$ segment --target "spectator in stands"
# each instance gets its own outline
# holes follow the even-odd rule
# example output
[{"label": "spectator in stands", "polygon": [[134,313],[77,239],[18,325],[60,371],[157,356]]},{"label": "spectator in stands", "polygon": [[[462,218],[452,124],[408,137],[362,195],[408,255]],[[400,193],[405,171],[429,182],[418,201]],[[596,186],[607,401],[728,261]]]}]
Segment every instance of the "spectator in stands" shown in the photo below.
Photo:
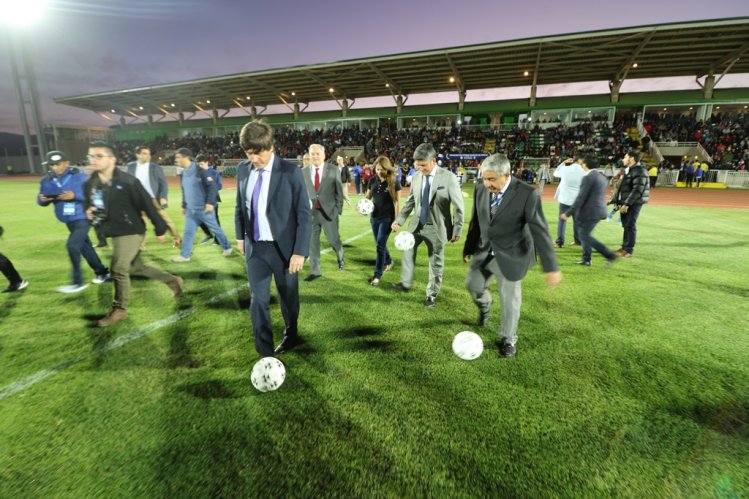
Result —
[{"label": "spectator in stands", "polygon": [[184,234],[180,254],[171,260],[175,263],[185,263],[191,261],[191,255],[197,228],[201,223],[205,223],[218,240],[221,247],[223,256],[229,256],[233,251],[225,233],[216,220],[215,211],[218,201],[218,190],[215,179],[193,161],[193,152],[186,148],[179,148],[175,155],[176,164],[183,169],[181,177],[182,197],[182,212],[185,218]]},{"label": "spectator in stands", "polygon": [[340,173],[337,167],[325,161],[325,150],[323,146],[318,144],[313,144],[309,147],[310,165],[303,170],[309,198],[312,202],[312,227],[309,251],[310,273],[304,281],[312,281],[322,276],[320,261],[321,255],[321,232],[325,232],[326,238],[336,254],[339,271],[344,269],[344,254],[338,228],[338,219],[342,212],[343,202],[343,190]]},{"label": "spectator in stands", "polygon": [[[398,291],[406,292],[411,288],[418,246],[424,241],[428,249],[429,257],[429,279],[426,289],[426,299],[424,303],[425,307],[434,307],[442,283],[444,246],[447,241],[454,242],[458,241],[462,232],[464,203],[462,193],[455,176],[443,168],[438,168],[436,162],[436,152],[431,143],[422,143],[415,149],[413,157],[415,167],[418,171],[413,177],[410,194],[392,226],[392,230],[397,232],[413,210],[415,215],[411,220],[408,230],[415,236],[415,246],[403,253],[401,277],[400,282],[392,286]],[[453,214],[449,213],[452,204]]]},{"label": "spectator in stands", "polygon": [[592,155],[587,155],[581,165],[585,172],[578,195],[568,211],[560,215],[560,220],[565,221],[571,214],[579,223],[579,234],[582,245],[582,257],[576,264],[591,267],[592,251],[594,249],[603,255],[610,265],[617,259],[617,255],[592,236],[592,232],[600,221],[606,217],[607,210],[604,201],[608,183],[604,175],[594,169],[599,165],[598,159]]},{"label": "spectator in stands", "polygon": [[182,295],[183,279],[153,267],[144,264],[141,257],[140,245],[145,235],[146,227],[141,218],[141,213],[146,212],[154,227],[159,242],[164,243],[167,229],[166,224],[151,200],[150,196],[137,179],[116,169],[116,157],[112,147],[104,143],[91,143],[88,152],[88,158],[95,171],[84,185],[86,217],[90,220],[96,219],[103,225],[106,235],[112,239],[112,258],[111,269],[114,281],[115,294],[110,312],[96,323],[101,327],[110,326],[128,317],[128,310],[130,291],[130,274],[156,279],[168,286],[175,297]]},{"label": "spectator in stands", "polygon": [[95,276],[92,282],[96,284],[101,284],[112,278],[109,271],[103,264],[98,256],[88,235],[90,227],[90,223],[86,217],[84,207],[84,184],[89,178],[76,167],[71,166],[66,154],[60,151],[49,151],[46,156],[46,163],[50,170],[40,181],[40,188],[36,204],[45,207],[53,203],[56,217],[61,222],[65,224],[69,232],[66,247],[72,267],[71,278],[71,284],[58,287],[56,291],[67,294],[77,293],[87,288],[89,284],[84,284],[81,269],[81,257],[83,257],[94,272]]},{"label": "spectator in stands", "polygon": [[[219,205],[221,201],[220,191],[222,190],[223,186],[221,173],[216,169],[215,165],[210,164],[207,157],[203,154],[199,154],[195,159],[198,166],[204,171],[205,175],[212,177],[215,183],[217,189],[215,210],[214,211],[217,224],[220,226],[219,211]],[[200,227],[205,236],[200,242],[199,244],[205,244],[212,240],[213,240],[216,245],[220,244],[218,239],[211,231],[207,224],[201,222]]]},{"label": "spectator in stands", "polygon": [[392,224],[395,219],[396,214],[400,212],[399,192],[401,187],[395,176],[395,169],[389,159],[384,156],[380,156],[374,162],[376,175],[369,184],[365,197],[372,200],[374,204],[374,210],[371,215],[370,220],[372,229],[376,244],[376,259],[374,276],[369,281],[370,285],[379,286],[383,273],[391,270],[393,266],[393,260],[387,248],[387,244],[392,228]]},{"label": "spectator in stands", "polygon": [[[173,247],[178,249],[181,245],[181,239],[176,227],[165,210],[168,206],[168,185],[162,168],[160,165],[151,162],[152,152],[148,146],[138,146],[135,150],[137,160],[127,164],[127,173],[137,178],[150,195],[160,215],[166,223],[173,240]],[[141,250],[145,249],[145,239]]]},{"label": "spectator in stands", "polygon": [[649,180],[647,172],[641,162],[641,152],[636,150],[629,150],[623,159],[623,163],[628,170],[613,197],[613,202],[619,209],[621,215],[623,230],[623,238],[622,247],[617,250],[617,255],[626,258],[632,257],[636,241],[636,224],[643,205],[649,201]]},{"label": "spectator in stands", "polygon": [[[554,172],[554,176],[560,179],[559,184],[555,193],[555,198],[559,203],[559,215],[567,212],[577,196],[584,173],[582,166],[584,156],[578,153],[573,157],[568,158],[558,165]],[[563,248],[565,242],[566,220],[560,220],[557,227],[557,236],[555,244],[555,248]],[[579,232],[576,221],[573,215],[573,241],[574,245],[580,245]]]}]

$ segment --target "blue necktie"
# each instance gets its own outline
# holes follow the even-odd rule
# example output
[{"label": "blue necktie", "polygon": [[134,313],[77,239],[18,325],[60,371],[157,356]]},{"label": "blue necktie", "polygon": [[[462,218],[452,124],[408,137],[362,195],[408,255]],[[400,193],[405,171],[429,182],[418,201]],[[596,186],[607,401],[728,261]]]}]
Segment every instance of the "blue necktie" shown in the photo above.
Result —
[{"label": "blue necktie", "polygon": [[493,217],[496,213],[501,202],[502,197],[503,193],[497,193],[493,195],[490,207],[491,216]]},{"label": "blue necktie", "polygon": [[258,203],[259,197],[262,187],[263,179],[262,174],[264,173],[264,169],[257,169],[258,177],[252,193],[252,197],[251,204],[252,208],[253,224],[253,237],[256,242],[260,240],[260,235],[258,211]]},{"label": "blue necktie", "polygon": [[430,194],[430,176],[425,176],[424,178],[426,183],[423,190],[421,202],[421,207],[419,220],[422,225],[426,225],[428,221],[429,198]]}]

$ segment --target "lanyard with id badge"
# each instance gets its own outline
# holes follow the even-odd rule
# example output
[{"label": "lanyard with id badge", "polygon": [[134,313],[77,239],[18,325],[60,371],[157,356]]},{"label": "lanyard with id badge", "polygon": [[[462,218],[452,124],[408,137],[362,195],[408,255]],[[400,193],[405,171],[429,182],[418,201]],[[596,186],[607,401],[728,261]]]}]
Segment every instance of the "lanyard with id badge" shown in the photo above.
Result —
[{"label": "lanyard with id badge", "polygon": [[[62,212],[63,216],[74,216],[76,212],[76,202],[63,202],[63,208]],[[63,179],[62,184],[59,178],[53,178],[53,181],[63,193],[65,191],[64,187],[70,178],[69,176]]]}]

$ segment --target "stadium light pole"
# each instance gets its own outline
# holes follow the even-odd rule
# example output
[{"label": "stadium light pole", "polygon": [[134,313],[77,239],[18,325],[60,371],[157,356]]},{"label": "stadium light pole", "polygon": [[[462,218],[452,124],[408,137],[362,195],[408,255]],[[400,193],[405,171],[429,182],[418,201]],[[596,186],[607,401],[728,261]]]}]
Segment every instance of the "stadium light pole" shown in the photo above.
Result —
[{"label": "stadium light pole", "polygon": [[[48,0],[26,0],[20,2],[16,0],[0,0],[0,19],[7,29],[7,44],[23,133],[30,173],[35,173],[34,153],[25,100],[21,79],[25,77],[32,118],[37,139],[37,147],[42,162],[46,154],[46,138],[41,124],[42,120],[39,110],[39,102],[34,69],[24,38],[24,29],[34,23],[44,12]],[[19,57],[23,74],[19,70]],[[18,43],[15,43],[17,37]]]}]

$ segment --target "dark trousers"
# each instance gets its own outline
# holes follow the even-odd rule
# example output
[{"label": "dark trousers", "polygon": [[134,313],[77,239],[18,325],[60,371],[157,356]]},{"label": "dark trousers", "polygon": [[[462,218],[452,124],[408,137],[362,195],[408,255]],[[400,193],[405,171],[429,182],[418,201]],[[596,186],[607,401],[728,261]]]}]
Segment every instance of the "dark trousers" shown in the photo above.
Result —
[{"label": "dark trousers", "polygon": [[0,271],[4,275],[11,285],[16,285],[21,283],[22,279],[10,260],[4,255],[0,252]]},{"label": "dark trousers", "polygon": [[693,174],[687,173],[686,176],[686,186],[687,188],[691,188],[692,187],[693,179]]},{"label": "dark trousers", "polygon": [[[209,228],[205,223],[200,223],[200,227],[206,236],[213,237],[216,244],[219,244],[218,238],[211,232]],[[217,224],[220,226],[219,213],[219,204],[217,203],[214,208],[214,212],[216,219]]]},{"label": "dark trousers", "polygon": [[636,225],[642,206],[643,205],[633,205],[628,208],[627,213],[621,213],[621,218],[623,229],[623,237],[622,248],[629,253],[632,254],[636,241]]},{"label": "dark trousers", "polygon": [[383,218],[371,218],[370,220],[372,229],[376,244],[376,260],[374,277],[380,279],[384,271],[384,267],[392,263],[392,259],[387,247],[387,242],[392,231],[391,227],[393,220],[392,216]]},{"label": "dark trousers", "polygon": [[88,220],[77,220],[66,224],[70,233],[66,245],[72,266],[72,284],[79,285],[83,284],[81,269],[81,256],[83,256],[96,275],[107,274],[107,269],[102,263],[91,242],[88,235],[90,226]]},{"label": "dark trousers", "polygon": [[354,179],[356,194],[359,195],[361,190],[361,177],[359,176],[355,176]]},{"label": "dark trousers", "polygon": [[650,183],[650,188],[653,189],[656,185],[657,180],[657,176],[651,176],[649,177]]},{"label": "dark trousers", "polygon": [[[557,233],[557,238],[555,242],[560,245],[563,245],[565,241],[566,220],[558,220]],[[576,218],[572,216],[573,220],[573,237],[575,244],[580,244],[579,231],[578,223]],[[569,210],[570,206],[562,203],[559,203],[559,215],[563,214]]]},{"label": "dark trousers", "polygon": [[593,231],[599,222],[599,220],[581,220],[578,222],[579,228],[579,232],[582,248],[582,260],[585,261],[590,262],[592,257],[592,250],[595,249],[608,260],[614,260],[617,256],[602,243],[592,236]]},{"label": "dark trousers", "polygon": [[251,293],[250,314],[253,330],[256,351],[263,357],[274,356],[273,334],[270,313],[270,283],[274,278],[279,296],[280,307],[285,324],[284,336],[294,337],[298,335],[297,325],[299,312],[298,273],[290,274],[288,270],[288,262],[284,260],[275,242],[251,242],[245,239],[246,255],[246,265]]}]

